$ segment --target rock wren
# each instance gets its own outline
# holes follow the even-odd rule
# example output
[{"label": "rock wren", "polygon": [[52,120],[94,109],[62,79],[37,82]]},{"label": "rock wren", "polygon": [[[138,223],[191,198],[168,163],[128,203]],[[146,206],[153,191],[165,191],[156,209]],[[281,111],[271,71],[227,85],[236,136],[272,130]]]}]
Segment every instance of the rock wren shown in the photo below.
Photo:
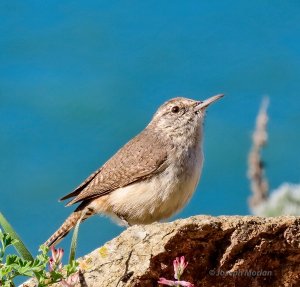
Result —
[{"label": "rock wren", "polygon": [[203,136],[203,125],[206,109],[210,104],[224,96],[220,94],[203,101],[198,101],[180,97],[172,99],[166,102],[159,108],[146,128],[124,146],[100,168],[91,175],[71,193],[61,198],[61,200],[73,198],[66,206],[81,203],[61,226],[45,243],[49,247],[64,238],[79,220],[84,220],[93,215],[98,213],[107,215],[122,223],[129,225],[140,224],[148,224],[170,217],[183,208],[193,195],[201,174],[203,162],[202,146]]}]

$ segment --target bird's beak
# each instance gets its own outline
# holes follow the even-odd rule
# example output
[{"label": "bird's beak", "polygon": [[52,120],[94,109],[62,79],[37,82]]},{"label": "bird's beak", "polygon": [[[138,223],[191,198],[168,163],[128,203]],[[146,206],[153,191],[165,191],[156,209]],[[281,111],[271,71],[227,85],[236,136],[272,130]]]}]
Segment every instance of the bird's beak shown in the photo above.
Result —
[{"label": "bird's beak", "polygon": [[195,111],[199,111],[199,110],[207,108],[210,104],[218,100],[224,96],[224,94],[220,94],[213,96],[203,101],[199,102],[199,103],[194,109]]}]

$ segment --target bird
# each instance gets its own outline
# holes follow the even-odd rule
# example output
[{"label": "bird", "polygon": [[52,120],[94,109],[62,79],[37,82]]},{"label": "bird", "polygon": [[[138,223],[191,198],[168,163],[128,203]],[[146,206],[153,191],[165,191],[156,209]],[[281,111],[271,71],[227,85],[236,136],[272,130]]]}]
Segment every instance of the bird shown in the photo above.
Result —
[{"label": "bird", "polygon": [[173,98],[162,104],[155,113],[151,121],[144,129],[121,148],[105,163],[74,190],[60,199],[60,201],[70,199],[66,206],[79,204],[59,228],[44,244],[49,247],[58,243],[74,228],[78,221],[83,221],[96,214],[102,214],[110,217],[118,223],[125,226],[151,224],[151,223],[167,219],[178,212],[188,203],[195,191],[202,172],[203,162],[203,125],[207,107],[224,96],[219,94],[202,101],[181,97]]}]

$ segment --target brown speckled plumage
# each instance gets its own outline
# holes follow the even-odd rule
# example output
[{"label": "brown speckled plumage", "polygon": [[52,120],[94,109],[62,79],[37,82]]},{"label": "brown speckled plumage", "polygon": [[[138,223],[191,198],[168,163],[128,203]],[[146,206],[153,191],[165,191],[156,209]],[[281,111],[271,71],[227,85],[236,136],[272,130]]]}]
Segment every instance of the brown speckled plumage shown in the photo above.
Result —
[{"label": "brown speckled plumage", "polygon": [[62,198],[62,200],[70,197],[70,196],[77,196],[72,200],[66,205],[68,206],[78,202],[107,194],[118,188],[126,186],[132,183],[152,176],[165,168],[164,164],[167,158],[167,151],[170,145],[165,139],[164,143],[159,136],[146,129],[131,140],[124,146],[109,160],[98,170],[85,180],[84,183],[77,188],[70,194]]},{"label": "brown speckled plumage", "polygon": [[56,244],[74,227],[79,219],[84,220],[97,213],[103,213],[128,224],[148,224],[155,221],[167,218],[177,212],[188,202],[196,188],[201,173],[203,160],[202,153],[202,126],[206,107],[222,96],[218,95],[202,102],[184,98],[175,98],[163,104],[158,110],[149,124],[144,130],[125,145],[110,159],[72,192],[61,198],[63,200],[74,197],[66,206],[81,203],[57,231],[44,243],[48,246]]}]

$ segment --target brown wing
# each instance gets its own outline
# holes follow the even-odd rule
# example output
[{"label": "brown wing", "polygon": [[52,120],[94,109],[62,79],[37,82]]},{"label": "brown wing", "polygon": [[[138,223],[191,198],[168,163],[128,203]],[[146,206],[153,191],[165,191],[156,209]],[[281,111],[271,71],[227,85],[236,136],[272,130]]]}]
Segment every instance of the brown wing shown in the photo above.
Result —
[{"label": "brown wing", "polygon": [[59,199],[61,201],[65,200],[66,199],[71,198],[78,195],[95,177],[101,170],[102,167],[101,167],[93,173],[82,183],[75,189],[70,193]]},{"label": "brown wing", "polygon": [[161,139],[155,134],[153,132],[149,133],[147,129],[141,133],[130,141],[122,148],[108,161],[98,170],[89,177],[77,188],[71,193],[63,197],[62,199],[66,199],[75,196],[77,196],[66,205],[68,206],[84,200],[105,195],[118,188],[126,186],[139,180],[151,177],[153,174],[158,173],[165,169],[165,162],[167,158],[167,144],[161,141]]}]

